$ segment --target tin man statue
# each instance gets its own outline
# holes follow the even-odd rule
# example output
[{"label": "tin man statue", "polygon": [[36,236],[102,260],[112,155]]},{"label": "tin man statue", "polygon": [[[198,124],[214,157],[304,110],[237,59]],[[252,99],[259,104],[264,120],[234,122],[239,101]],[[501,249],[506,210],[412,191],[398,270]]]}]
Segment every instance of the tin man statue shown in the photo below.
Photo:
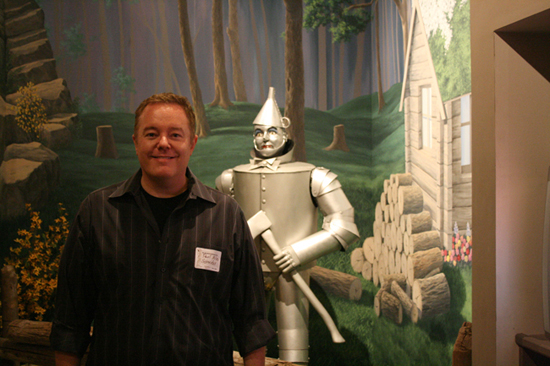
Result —
[{"label": "tin man statue", "polygon": [[[236,198],[247,219],[261,257],[265,285],[268,295],[274,287],[280,359],[301,364],[308,364],[308,325],[309,303],[317,310],[329,328],[334,342],[345,342],[329,315],[309,288],[309,269],[314,266],[317,258],[337,250],[344,250],[360,236],[354,221],[354,210],[343,191],[336,175],[328,170],[306,163],[293,161],[293,141],[288,139],[286,130],[290,124],[289,119],[281,115],[274,96],[275,91],[271,86],[267,100],[254,121],[254,146],[250,163],[226,170],[216,179],[216,188]],[[317,207],[324,216],[322,229],[318,232]]]}]

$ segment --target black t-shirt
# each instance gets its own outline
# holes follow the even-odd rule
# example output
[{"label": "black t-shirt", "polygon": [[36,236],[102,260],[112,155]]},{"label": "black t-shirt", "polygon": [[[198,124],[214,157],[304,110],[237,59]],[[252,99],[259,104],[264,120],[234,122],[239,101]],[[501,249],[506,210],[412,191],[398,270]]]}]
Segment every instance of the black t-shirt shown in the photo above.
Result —
[{"label": "black t-shirt", "polygon": [[177,207],[179,203],[187,197],[189,190],[186,191],[176,196],[168,198],[159,198],[151,195],[142,188],[141,189],[144,194],[154,216],[158,226],[159,226],[159,232],[162,233],[166,221],[173,210]]}]

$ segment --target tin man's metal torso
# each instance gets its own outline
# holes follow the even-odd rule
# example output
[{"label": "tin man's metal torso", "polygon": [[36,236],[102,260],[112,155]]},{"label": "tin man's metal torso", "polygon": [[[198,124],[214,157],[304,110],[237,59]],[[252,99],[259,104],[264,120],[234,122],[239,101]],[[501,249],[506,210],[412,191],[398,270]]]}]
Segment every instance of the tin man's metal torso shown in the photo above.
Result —
[{"label": "tin man's metal torso", "polygon": [[[297,250],[304,260],[298,270],[305,281],[309,284],[309,270],[314,264],[316,258],[338,249],[346,249],[349,244],[359,237],[353,218],[353,209],[342,190],[335,174],[326,169],[300,162],[292,162],[292,151],[285,155],[270,159],[253,159],[250,164],[241,165],[223,172],[217,181],[218,189],[232,195],[240,205],[248,219],[261,210],[265,212],[272,223],[271,230],[280,248],[285,248],[297,243],[303,250]],[[268,291],[275,285],[275,300],[280,359],[303,364],[308,363],[308,301],[289,276],[283,275],[273,259],[274,254],[259,236],[255,240],[261,258],[265,284]],[[317,204],[325,217],[322,231],[317,231]]]}]

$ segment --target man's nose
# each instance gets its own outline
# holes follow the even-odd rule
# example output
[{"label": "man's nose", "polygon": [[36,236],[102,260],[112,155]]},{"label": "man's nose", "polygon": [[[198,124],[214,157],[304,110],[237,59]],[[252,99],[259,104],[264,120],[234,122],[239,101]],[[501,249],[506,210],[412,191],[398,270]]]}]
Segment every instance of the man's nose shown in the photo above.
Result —
[{"label": "man's nose", "polygon": [[170,146],[167,136],[163,135],[161,135],[158,143],[159,149],[160,147],[165,148]]}]

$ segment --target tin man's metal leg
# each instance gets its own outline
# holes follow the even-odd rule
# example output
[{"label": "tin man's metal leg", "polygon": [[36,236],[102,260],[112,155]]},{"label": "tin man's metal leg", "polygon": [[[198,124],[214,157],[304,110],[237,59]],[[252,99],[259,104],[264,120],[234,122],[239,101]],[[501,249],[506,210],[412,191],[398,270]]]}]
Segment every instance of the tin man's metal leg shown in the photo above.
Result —
[{"label": "tin man's metal leg", "polygon": [[[279,347],[279,359],[305,365],[309,362],[308,351],[309,346],[308,329],[308,325],[309,303],[298,287],[287,274],[278,278],[276,286],[276,297],[275,302],[277,318],[277,328]],[[305,270],[300,272],[305,281],[309,284],[309,271]]]}]

